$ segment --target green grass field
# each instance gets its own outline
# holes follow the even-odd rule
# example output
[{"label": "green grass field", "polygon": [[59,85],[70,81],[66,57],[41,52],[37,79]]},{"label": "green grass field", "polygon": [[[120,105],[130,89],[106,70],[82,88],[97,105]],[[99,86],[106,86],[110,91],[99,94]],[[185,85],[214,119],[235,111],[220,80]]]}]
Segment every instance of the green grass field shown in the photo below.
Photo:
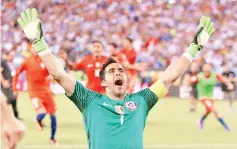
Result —
[{"label": "green grass field", "polygon": [[[230,132],[226,132],[213,116],[212,114],[205,123],[205,129],[201,132],[197,125],[197,120],[199,119],[202,112],[204,110],[201,105],[198,105],[198,109],[196,113],[188,113],[189,101],[187,100],[179,100],[170,98],[159,101],[155,107],[151,111],[148,117],[147,124],[144,133],[144,137],[145,149],[217,149],[237,149],[237,112],[231,112],[226,101],[216,101],[217,108],[222,114],[233,130]],[[86,137],[82,120],[81,114],[78,109],[74,106],[72,102],[63,95],[57,95],[56,100],[58,108],[57,116],[58,120],[58,129],[56,137],[59,145],[55,147],[49,146],[50,124],[49,117],[45,118],[44,122],[47,128],[43,132],[39,132],[35,124],[35,113],[28,97],[27,93],[21,93],[19,99],[19,106],[20,115],[23,119],[23,121],[27,128],[24,140],[23,139],[16,149],[46,149],[50,148],[63,149],[86,149],[87,147]],[[237,109],[237,103],[235,103],[235,109]]]}]

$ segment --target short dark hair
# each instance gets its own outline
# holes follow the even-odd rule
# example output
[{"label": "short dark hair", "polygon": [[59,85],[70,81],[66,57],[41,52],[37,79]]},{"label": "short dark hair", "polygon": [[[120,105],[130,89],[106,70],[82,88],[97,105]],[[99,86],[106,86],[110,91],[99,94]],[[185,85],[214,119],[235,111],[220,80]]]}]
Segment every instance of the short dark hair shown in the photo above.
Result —
[{"label": "short dark hair", "polygon": [[109,58],[103,65],[99,73],[100,80],[103,81],[105,78],[105,70],[107,66],[113,63],[119,63],[117,61],[112,58]]},{"label": "short dark hair", "polygon": [[10,56],[11,52],[15,52],[14,53],[16,52],[13,50],[9,50],[11,51],[6,51],[4,54],[8,56],[9,54]]},{"label": "short dark hair", "polygon": [[129,37],[124,38],[129,41],[131,43],[134,41]]},{"label": "short dark hair", "polygon": [[204,64],[203,62],[202,69],[203,70],[204,65],[208,65],[212,67],[213,69],[213,64],[206,62]]},{"label": "short dark hair", "polygon": [[207,62],[204,62],[203,65],[208,65],[212,66],[212,64]]},{"label": "short dark hair", "polygon": [[113,42],[111,43],[108,44],[112,46],[115,48],[119,47],[118,46],[116,43]]},{"label": "short dark hair", "polygon": [[94,40],[93,39],[92,44],[97,43],[103,44],[102,43],[102,42],[98,40]]}]

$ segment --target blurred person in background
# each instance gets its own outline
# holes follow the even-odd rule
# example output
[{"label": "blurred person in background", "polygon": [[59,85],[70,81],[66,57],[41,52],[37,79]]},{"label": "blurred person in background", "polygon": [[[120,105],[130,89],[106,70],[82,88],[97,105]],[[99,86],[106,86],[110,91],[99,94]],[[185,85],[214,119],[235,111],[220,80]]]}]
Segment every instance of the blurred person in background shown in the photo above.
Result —
[{"label": "blurred person in background", "polygon": [[101,42],[97,40],[96,40],[92,42],[92,45],[91,54],[82,58],[82,60],[78,63],[74,63],[69,60],[65,51],[64,54],[60,54],[60,56],[65,62],[67,67],[72,70],[83,70],[85,73],[87,77],[87,83],[86,87],[90,89],[99,93],[105,93],[105,90],[101,85],[99,77],[99,73],[102,66],[104,62],[108,59],[107,57],[102,55],[104,50],[103,51],[103,46]]},{"label": "blurred person in background", "polygon": [[3,145],[4,149],[15,149],[19,141],[23,138],[24,134],[25,128],[22,122],[17,119],[16,118],[13,113],[11,109],[10,109],[6,100],[6,99],[2,93],[1,91],[0,94],[0,112],[1,110],[0,118],[1,136],[2,143],[0,144]]},{"label": "blurred person in background", "polygon": [[[127,37],[122,40],[122,47],[120,51],[118,52],[124,55],[127,59],[127,61],[128,61],[130,65],[134,65],[136,63],[137,53],[134,48],[133,45],[133,40],[131,38]],[[128,89],[130,93],[132,93],[135,85],[135,79],[137,76],[137,70],[136,70],[132,68],[127,68],[126,72],[128,76]]]},{"label": "blurred person in background", "polygon": [[14,75],[14,71],[16,70],[11,70],[10,66],[13,65],[12,62],[15,55],[15,51],[11,50],[3,54],[1,60],[1,90],[6,97],[7,99],[7,103],[10,104],[11,104],[13,111],[14,115],[18,120],[19,118],[19,114],[17,108],[17,100],[18,94],[13,92],[12,87],[12,76]]},{"label": "blurred person in background", "polygon": [[191,90],[190,93],[191,97],[190,106],[190,110],[188,111],[193,112],[197,111],[196,110],[196,108],[198,101],[198,95],[197,88],[197,84],[193,84],[190,82],[191,78],[195,76],[200,72],[200,68],[198,64],[196,64],[198,63],[194,61],[190,66],[190,70],[189,71],[184,77],[185,77],[184,80],[188,81],[188,85],[191,86]]},{"label": "blurred person in background", "polygon": [[225,83],[228,89],[233,89],[233,84],[222,76],[217,74],[214,72],[211,64],[210,64],[207,63],[202,66],[202,71],[195,76],[192,76],[191,80],[193,84],[197,84],[197,88],[198,98],[200,101],[204,106],[206,110],[204,114],[202,116],[199,122],[200,129],[203,129],[204,125],[204,122],[206,119],[210,114],[210,113],[214,113],[219,122],[223,125],[226,130],[226,131],[230,131],[230,127],[225,123],[223,119],[217,111],[214,105],[215,99],[213,98],[214,90],[215,85],[219,82]]},{"label": "blurred person in background", "polygon": [[222,83],[222,90],[224,93],[224,99],[226,99],[230,102],[229,103],[231,110],[233,107],[233,103],[236,98],[236,88],[235,84],[237,83],[237,78],[234,72],[235,71],[232,71],[229,63],[224,63],[223,67],[224,69],[223,73],[221,74],[226,78],[233,84],[234,88],[230,90],[228,88],[226,85],[227,84]]},{"label": "blurred person in background", "polygon": [[18,94],[17,85],[18,80],[19,76],[22,72],[26,71],[26,74],[28,86],[28,93],[32,104],[35,110],[37,115],[36,118],[36,122],[37,126],[40,130],[41,131],[43,130],[45,126],[42,121],[48,113],[50,115],[51,125],[51,129],[50,144],[55,145],[57,144],[55,137],[57,127],[56,110],[56,104],[54,100],[53,94],[50,87],[50,78],[51,78],[48,71],[37,54],[36,53],[32,46],[31,51],[31,55],[22,62],[17,70],[15,75],[13,78],[13,85],[12,87],[15,94]]},{"label": "blurred person in background", "polygon": [[[150,0],[141,2],[128,0],[123,0],[123,4],[119,1],[103,1],[99,0],[89,1],[62,1],[59,2],[47,0],[47,2],[34,0],[24,1],[17,1],[2,1],[2,47],[7,50],[11,49],[13,43],[21,43],[24,38],[22,33],[15,22],[16,16],[20,14],[21,10],[27,7],[36,6],[41,12],[43,21],[46,21],[45,26],[45,37],[49,45],[54,45],[52,50],[56,54],[58,54],[54,47],[61,48],[65,46],[65,40],[76,39],[70,44],[77,45],[81,49],[85,49],[84,44],[99,36],[102,43],[106,45],[111,42],[123,41],[123,37],[131,36],[134,41],[134,46],[139,52],[137,55],[140,55],[139,46],[135,44],[140,38],[143,46],[149,38],[156,37],[160,41],[154,45],[159,47],[155,52],[160,58],[156,60],[159,65],[158,68],[163,69],[167,67],[166,58],[172,59],[181,53],[185,47],[189,38],[194,34],[196,23],[202,14],[209,14],[216,23],[217,30],[213,38],[213,44],[206,46],[212,50],[208,51],[202,52],[205,59],[210,56],[212,61],[207,61],[213,63],[221,63],[228,55],[223,55],[224,59],[217,59],[214,57],[219,57],[221,53],[211,51],[223,48],[224,45],[228,44],[231,56],[237,54],[236,46],[237,34],[236,15],[237,1],[218,0],[200,1],[195,0],[191,1],[177,1],[164,0],[160,1]],[[233,65],[236,61],[234,56],[228,61]],[[77,48],[73,47],[69,54],[74,53]],[[191,12],[194,17],[190,17]],[[147,37],[143,38],[148,33]],[[168,47],[166,45],[173,45]],[[52,9],[47,9],[49,7]]]},{"label": "blurred person in background", "polygon": [[128,61],[129,61],[130,64],[135,64],[137,55],[137,53],[133,47],[133,40],[131,38],[127,37],[124,39],[123,38],[122,47],[120,51],[122,53],[126,56]]}]

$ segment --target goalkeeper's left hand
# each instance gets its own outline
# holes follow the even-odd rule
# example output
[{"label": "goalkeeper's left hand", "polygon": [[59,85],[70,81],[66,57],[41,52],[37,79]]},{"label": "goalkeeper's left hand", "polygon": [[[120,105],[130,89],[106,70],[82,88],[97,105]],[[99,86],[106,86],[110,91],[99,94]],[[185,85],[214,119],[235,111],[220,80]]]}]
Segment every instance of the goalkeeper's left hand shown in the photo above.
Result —
[{"label": "goalkeeper's left hand", "polygon": [[192,43],[189,46],[186,50],[186,52],[187,52],[192,55],[193,59],[197,54],[203,47],[204,46],[207,44],[210,37],[215,31],[214,24],[211,20],[211,18],[204,16],[202,16],[200,20],[197,33],[196,33]]}]

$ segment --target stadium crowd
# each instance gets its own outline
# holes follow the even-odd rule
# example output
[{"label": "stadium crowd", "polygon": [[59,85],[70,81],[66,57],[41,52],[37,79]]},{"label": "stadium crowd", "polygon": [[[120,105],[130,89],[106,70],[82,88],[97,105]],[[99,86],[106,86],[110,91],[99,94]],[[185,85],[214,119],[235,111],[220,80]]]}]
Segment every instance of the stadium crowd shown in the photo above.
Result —
[{"label": "stadium crowd", "polygon": [[40,17],[43,23],[44,33],[47,42],[51,46],[53,53],[58,54],[61,49],[67,50],[69,57],[72,61],[80,60],[81,57],[88,54],[91,47],[89,43],[93,40],[101,40],[104,46],[104,53],[108,55],[110,52],[107,47],[108,43],[114,42],[120,46],[122,41],[125,37],[130,37],[133,41],[133,45],[138,54],[137,61],[148,62],[151,68],[161,69],[166,68],[169,63],[182,53],[192,38],[196,30],[200,16],[205,15],[210,16],[215,23],[216,31],[210,42],[206,47],[212,50],[203,50],[199,57],[198,62],[202,63],[204,60],[213,64],[215,69],[218,73],[222,73],[222,63],[229,62],[237,74],[237,61],[236,57],[237,53],[237,0],[208,0],[210,1],[201,0],[128,0],[47,0],[42,1],[32,0],[25,1],[19,0],[7,0],[2,2],[1,13],[2,26],[1,30],[2,38],[1,50],[4,51],[14,50],[20,53],[29,49],[29,45],[16,21],[18,15],[19,16],[21,11],[29,7],[34,7],[39,8]]}]

